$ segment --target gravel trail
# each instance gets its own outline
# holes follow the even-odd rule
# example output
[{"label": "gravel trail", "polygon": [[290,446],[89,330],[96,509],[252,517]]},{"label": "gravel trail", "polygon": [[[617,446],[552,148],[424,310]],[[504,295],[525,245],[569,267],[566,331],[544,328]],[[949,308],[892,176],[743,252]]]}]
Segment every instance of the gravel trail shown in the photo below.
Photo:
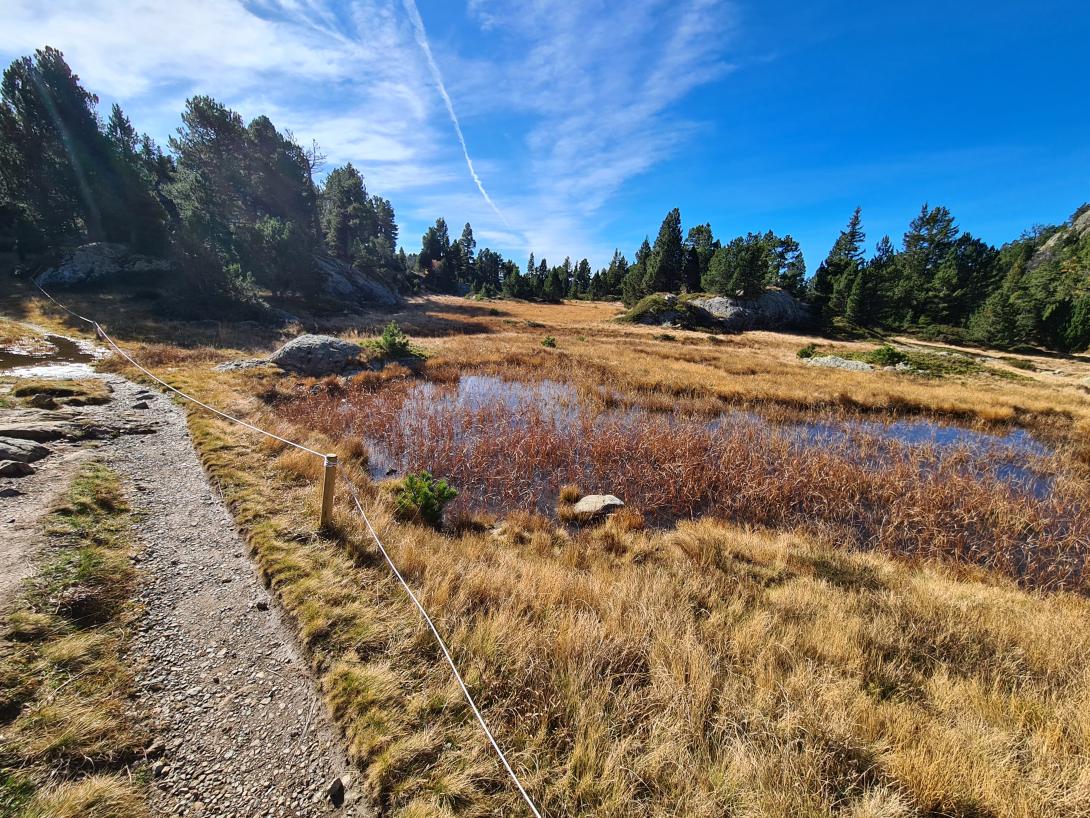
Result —
[{"label": "gravel trail", "polygon": [[120,378],[110,380],[120,406],[145,401],[158,429],[148,436],[117,438],[104,452],[106,462],[126,478],[143,548],[137,559],[144,579],[138,600],[146,607],[130,646],[130,656],[137,664],[137,712],[152,716],[156,731],[153,806],[162,815],[278,816],[362,815],[349,792],[347,802],[335,807],[328,790],[339,776],[349,785],[348,763],[291,634],[258,576],[226,506],[207,481],[187,432],[183,411],[163,395],[149,392]]},{"label": "gravel trail", "polygon": [[138,602],[142,608],[126,653],[137,681],[132,714],[148,725],[155,739],[147,751],[152,774],[149,796],[152,814],[159,816],[230,816],[234,818],[309,818],[313,816],[361,816],[369,814],[354,794],[344,747],[321,702],[315,684],[276,603],[263,586],[228,509],[208,481],[189,438],[183,410],[166,397],[115,375],[97,374],[113,388],[114,398],[108,405],[78,410],[83,419],[111,424],[117,433],[104,440],[48,444],[55,452],[37,464],[37,475],[1,482],[21,492],[0,502],[3,555],[20,566],[10,572],[11,585],[32,570],[40,544],[36,525],[80,462],[94,455],[120,474],[133,512],[137,545],[132,558],[140,572]]}]

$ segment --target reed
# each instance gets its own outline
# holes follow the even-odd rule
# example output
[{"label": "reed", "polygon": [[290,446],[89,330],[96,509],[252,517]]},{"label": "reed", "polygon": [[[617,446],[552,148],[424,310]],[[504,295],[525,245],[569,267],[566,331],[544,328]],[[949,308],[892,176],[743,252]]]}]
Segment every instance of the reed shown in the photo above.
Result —
[{"label": "reed", "polygon": [[880,437],[845,410],[808,416],[809,422],[842,429],[836,438],[814,446],[795,428],[745,414],[726,414],[715,420],[681,412],[634,408],[640,397],[588,395],[555,389],[547,405],[485,394],[483,401],[459,400],[450,386],[422,386],[409,378],[308,389],[305,397],[280,403],[278,412],[295,424],[341,440],[369,441],[380,460],[404,471],[428,470],[451,479],[461,492],[451,509],[455,514],[503,514],[515,510],[558,513],[561,520],[573,520],[570,508],[580,491],[615,493],[659,526],[707,516],[761,528],[797,530],[841,546],[880,550],[903,558],[950,561],[992,569],[1034,588],[1087,590],[1086,558],[1090,547],[1090,496],[1083,481],[1066,479],[1061,457],[1030,458],[1052,488],[1040,493],[1005,478],[1003,469],[1024,465],[1019,454],[999,448],[979,452],[966,444],[944,452],[930,445],[910,445]]}]

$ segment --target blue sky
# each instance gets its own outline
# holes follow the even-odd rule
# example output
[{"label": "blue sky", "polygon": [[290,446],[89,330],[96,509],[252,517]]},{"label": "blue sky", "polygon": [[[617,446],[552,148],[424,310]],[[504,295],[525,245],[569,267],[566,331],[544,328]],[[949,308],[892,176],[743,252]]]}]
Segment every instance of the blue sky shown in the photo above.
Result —
[{"label": "blue sky", "polygon": [[207,92],[251,118],[263,112],[305,144],[316,139],[332,165],[351,161],[363,171],[370,189],[393,200],[406,249],[415,249],[426,225],[442,214],[455,234],[470,220],[481,246],[489,245],[523,263],[530,249],[556,263],[566,254],[603,265],[617,246],[629,256],[674,205],[680,208],[685,227],[709,220],[719,238],[769,228],[798,238],[813,271],[856,204],[862,206],[870,245],[887,232],[897,239],[924,201],[950,206],[963,228],[998,245],[1034,223],[1061,221],[1090,196],[1090,113],[1085,58],[1090,36],[1090,4],[1075,2],[754,2],[718,0],[355,0],[176,0],[170,3],[141,0],[5,0],[0,52],[5,61],[46,43],[59,47],[104,106],[119,100],[138,126],[165,144],[187,96]]}]

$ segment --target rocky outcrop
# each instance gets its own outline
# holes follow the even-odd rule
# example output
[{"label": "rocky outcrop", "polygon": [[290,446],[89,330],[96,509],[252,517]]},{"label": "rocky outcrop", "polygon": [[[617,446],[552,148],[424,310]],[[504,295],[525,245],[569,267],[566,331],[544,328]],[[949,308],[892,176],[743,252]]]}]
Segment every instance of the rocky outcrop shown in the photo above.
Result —
[{"label": "rocky outcrop", "polygon": [[361,349],[358,345],[332,336],[305,334],[293,339],[272,354],[269,361],[287,371],[315,377],[341,373],[352,364],[357,363]]},{"label": "rocky outcrop", "polygon": [[809,307],[781,289],[770,289],[755,299],[742,299],[718,296],[690,300],[690,305],[707,312],[717,321],[721,329],[728,332],[737,332],[750,330],[791,328],[805,325],[810,319]]},{"label": "rocky outcrop", "polygon": [[589,520],[612,512],[624,506],[624,502],[615,495],[587,495],[580,499],[572,508],[572,512],[581,518]]},{"label": "rocky outcrop", "polygon": [[323,294],[329,297],[345,301],[384,305],[397,305],[401,300],[397,291],[396,282],[384,280],[377,276],[366,273],[338,259],[328,256],[315,256],[315,262],[324,279]]},{"label": "rocky outcrop", "polygon": [[[870,364],[862,361],[844,358],[839,356],[828,355],[826,356],[816,356],[804,359],[803,363],[808,366],[831,368],[853,371],[871,371],[875,368]],[[896,367],[888,367],[892,369]]]},{"label": "rocky outcrop", "polygon": [[70,251],[58,266],[48,269],[36,279],[42,287],[67,287],[84,285],[115,277],[136,276],[165,273],[170,270],[170,262],[133,253],[123,244],[99,242],[80,246]]},{"label": "rocky outcrop", "polygon": [[1090,233],[1090,206],[1081,212],[1077,212],[1070,220],[1070,224],[1061,228],[1048,239],[1033,255],[1027,263],[1027,270],[1030,271],[1053,258],[1054,254],[1061,246],[1069,241],[1079,241]]},{"label": "rocky outcrop", "polygon": [[695,329],[708,329],[723,332],[739,332],[751,330],[778,330],[806,326],[811,320],[810,308],[782,289],[770,289],[758,297],[750,300],[723,296],[689,297],[670,294],[655,294],[642,300],[626,315],[625,320],[639,323]]}]

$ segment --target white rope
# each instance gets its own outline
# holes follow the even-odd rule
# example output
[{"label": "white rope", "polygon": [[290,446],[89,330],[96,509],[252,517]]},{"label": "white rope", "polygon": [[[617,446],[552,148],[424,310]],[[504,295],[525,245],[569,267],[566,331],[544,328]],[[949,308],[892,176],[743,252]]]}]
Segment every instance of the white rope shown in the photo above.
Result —
[{"label": "white rope", "polygon": [[433,621],[396,566],[373,527],[360,502],[354,486],[348,478],[341,474],[355,505],[369,532],[389,567],[427,624],[440,648],[453,674],[477,720],[510,777],[535,818],[541,818],[541,814],[526,791],[492,733],[459,672],[450,652]]},{"label": "white rope", "polygon": [[71,315],[91,325],[102,338],[120,355],[128,361],[131,365],[168,390],[218,416],[273,439],[326,460],[327,455],[258,427],[248,422],[223,412],[172,386],[141,365],[115,343],[98,322],[78,314],[54,298],[32,279],[37,289],[53,303]]},{"label": "white rope", "polygon": [[[528,794],[493,735],[456,666],[452,656],[433,621],[408,584],[389,555],[366,514],[351,481],[342,473],[343,478],[358,512],[389,567],[425,621],[436,640],[453,674],[477,720],[510,777],[535,818],[541,818],[541,814]],[[221,417],[278,441],[323,458],[329,464],[326,455],[260,428],[223,412],[170,385],[138,363],[115,343],[98,322],[80,315],[58,301],[31,279],[37,289],[59,308],[92,326],[100,336],[108,342],[112,348],[132,365],[153,380],[172,392]]]}]

